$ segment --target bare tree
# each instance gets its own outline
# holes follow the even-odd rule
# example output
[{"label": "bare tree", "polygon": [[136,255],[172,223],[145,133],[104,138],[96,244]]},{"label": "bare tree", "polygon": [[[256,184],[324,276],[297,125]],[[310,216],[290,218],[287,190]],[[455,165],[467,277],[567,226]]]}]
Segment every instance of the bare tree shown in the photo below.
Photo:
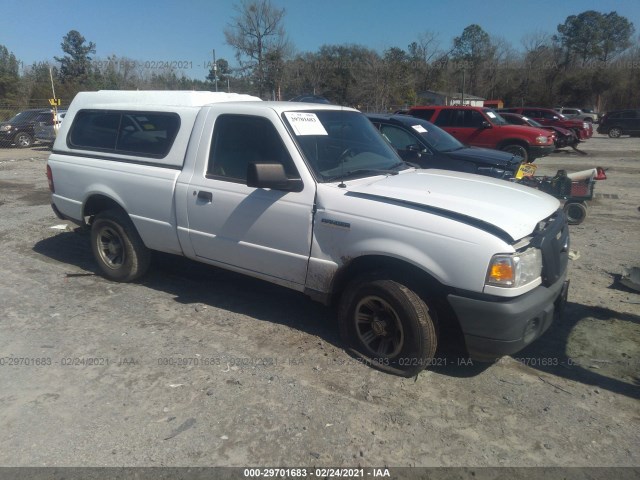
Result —
[{"label": "bare tree", "polygon": [[286,11],[272,6],[269,0],[243,0],[240,4],[234,7],[238,14],[224,32],[227,44],[236,49],[236,57],[242,67],[248,71],[256,84],[259,95],[263,96],[268,85],[275,80],[267,77],[274,69],[268,67],[284,60],[290,48],[284,29],[283,20]]}]

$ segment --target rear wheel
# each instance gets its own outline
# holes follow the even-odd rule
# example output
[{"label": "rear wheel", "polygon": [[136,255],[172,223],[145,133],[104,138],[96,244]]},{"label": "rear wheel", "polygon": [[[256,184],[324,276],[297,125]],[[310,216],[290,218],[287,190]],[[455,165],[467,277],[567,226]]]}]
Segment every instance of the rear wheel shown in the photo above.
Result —
[{"label": "rear wheel", "polygon": [[91,230],[91,243],[94,256],[105,276],[111,280],[121,282],[128,282],[136,279],[146,273],[150,263],[150,252],[144,244],[129,217],[125,213],[118,210],[108,210],[98,214],[93,222]]},{"label": "rear wheel", "polygon": [[353,352],[371,366],[386,372],[408,377],[415,375],[428,366],[435,353],[437,345],[436,323],[427,305],[419,295],[403,284],[391,279],[389,275],[368,273],[357,278],[349,284],[341,300],[339,314],[341,333]]},{"label": "rear wheel", "polygon": [[524,162],[529,162],[529,158],[527,150],[524,146],[516,144],[512,144],[501,147],[501,150],[512,154],[520,156]]},{"label": "rear wheel", "polygon": [[608,134],[610,138],[619,138],[622,134],[622,129],[618,127],[612,127],[611,129],[610,127]]}]

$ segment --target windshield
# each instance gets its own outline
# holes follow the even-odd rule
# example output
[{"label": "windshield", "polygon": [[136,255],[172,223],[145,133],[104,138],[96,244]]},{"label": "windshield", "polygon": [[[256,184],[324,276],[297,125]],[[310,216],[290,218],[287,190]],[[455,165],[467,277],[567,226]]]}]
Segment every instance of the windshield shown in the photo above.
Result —
[{"label": "windshield", "polygon": [[448,152],[458,150],[465,147],[461,142],[451,135],[438,127],[426,121],[423,121],[410,126],[412,129],[419,133],[426,143],[434,150],[441,152]]},{"label": "windshield", "polygon": [[485,108],[483,111],[493,124],[498,125],[506,125],[509,123],[508,122],[492,109]]},{"label": "windshield", "polygon": [[543,127],[543,125],[536,121],[528,117],[523,116],[522,118],[531,126],[538,127]]},{"label": "windshield", "polygon": [[283,112],[283,117],[290,130],[316,176],[322,182],[329,182],[340,178],[376,175],[392,170],[407,168],[395,151],[383,138],[369,120],[359,112],[339,110],[317,110],[313,111]]}]

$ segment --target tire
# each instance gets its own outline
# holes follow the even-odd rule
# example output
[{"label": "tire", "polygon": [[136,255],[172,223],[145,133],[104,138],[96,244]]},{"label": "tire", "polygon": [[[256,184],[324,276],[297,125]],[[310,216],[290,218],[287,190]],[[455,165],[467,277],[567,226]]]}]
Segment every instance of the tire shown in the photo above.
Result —
[{"label": "tire", "polygon": [[22,132],[17,134],[14,138],[14,142],[17,148],[28,148],[32,146],[33,144],[33,139],[28,133]]},{"label": "tire", "polygon": [[144,275],[149,267],[151,255],[150,251],[144,244],[128,215],[121,211],[115,210],[108,210],[98,214],[93,221],[91,229],[91,245],[94,256],[100,268],[108,279],[118,282],[130,282]]},{"label": "tire", "polygon": [[608,132],[608,136],[611,138],[619,138],[622,134],[622,129],[618,127],[611,127]]},{"label": "tire", "polygon": [[567,217],[567,220],[570,225],[578,225],[582,223],[586,217],[587,213],[587,207],[585,203],[579,202],[567,202],[563,208]]},{"label": "tire", "polygon": [[340,302],[339,313],[340,328],[343,339],[350,346],[349,350],[369,365],[385,372],[407,377],[415,376],[429,365],[436,351],[437,343],[436,323],[433,318],[426,303],[413,290],[382,273],[377,274],[369,273],[356,278],[348,285]]},{"label": "tire", "polygon": [[516,144],[506,145],[501,147],[501,150],[512,154],[517,155],[523,158],[523,162],[528,163],[529,161],[529,156],[527,150],[524,146]]}]

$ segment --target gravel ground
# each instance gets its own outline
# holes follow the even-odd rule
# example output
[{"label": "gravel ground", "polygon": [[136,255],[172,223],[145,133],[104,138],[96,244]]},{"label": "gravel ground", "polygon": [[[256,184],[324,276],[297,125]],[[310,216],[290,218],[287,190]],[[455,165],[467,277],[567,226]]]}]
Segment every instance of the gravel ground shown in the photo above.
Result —
[{"label": "gravel ground", "polygon": [[602,165],[610,178],[598,184],[584,224],[570,227],[576,259],[570,262],[571,291],[564,318],[524,352],[489,365],[473,364],[446,351],[440,352],[436,365],[412,380],[387,375],[360,364],[343,351],[332,311],[295,292],[174,257],[158,255],[149,274],[138,284],[116,284],[101,278],[92,259],[87,234],[57,219],[50,208],[45,169],[47,149],[0,149],[0,271],[1,326],[0,332],[0,466],[584,466],[640,466],[640,295],[618,284],[624,267],[640,266],[640,188],[640,138],[610,139],[597,135],[583,145],[584,154],[560,152],[536,161],[542,174],[553,174],[559,167],[572,171]]}]

